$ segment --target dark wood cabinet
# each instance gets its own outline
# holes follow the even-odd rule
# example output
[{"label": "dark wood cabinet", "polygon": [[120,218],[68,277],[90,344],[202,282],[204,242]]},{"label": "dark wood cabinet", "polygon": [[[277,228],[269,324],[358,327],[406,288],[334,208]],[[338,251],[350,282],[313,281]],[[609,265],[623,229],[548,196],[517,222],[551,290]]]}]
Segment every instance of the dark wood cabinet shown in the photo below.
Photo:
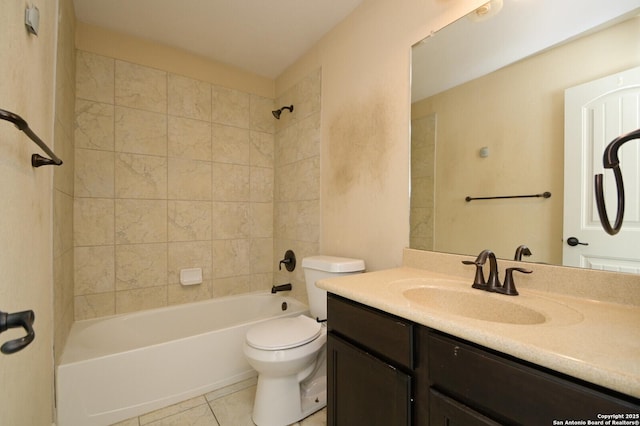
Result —
[{"label": "dark wood cabinet", "polygon": [[543,425],[562,424],[566,421],[598,421],[601,414],[619,414],[632,421],[640,421],[640,400],[514,358],[335,295],[330,294],[328,300],[328,426],[370,425],[461,426],[503,425]]},{"label": "dark wood cabinet", "polygon": [[407,426],[412,424],[412,401],[414,352],[413,347],[415,327],[411,322],[350,301],[333,295],[329,295],[328,307],[327,374],[328,388],[327,401],[327,422],[328,426],[351,425]]},{"label": "dark wood cabinet", "polygon": [[[627,414],[640,413],[640,406],[633,399],[525,362],[507,356],[502,354],[423,327],[419,331],[423,344],[418,350],[421,358],[427,365],[427,378],[419,384],[444,395],[477,412],[502,424],[552,425],[554,421],[579,420],[599,421],[599,414]],[[429,393],[430,399],[434,393]]]},{"label": "dark wood cabinet", "polygon": [[484,416],[467,406],[453,399],[448,397],[433,389],[429,389],[428,420],[428,424],[432,426],[500,426],[500,424]]},{"label": "dark wood cabinet", "polygon": [[329,335],[327,345],[328,369],[331,373],[328,378],[329,387],[328,398],[328,425],[378,425],[382,426],[411,424],[411,390],[412,380],[411,376],[389,364],[334,335]]}]

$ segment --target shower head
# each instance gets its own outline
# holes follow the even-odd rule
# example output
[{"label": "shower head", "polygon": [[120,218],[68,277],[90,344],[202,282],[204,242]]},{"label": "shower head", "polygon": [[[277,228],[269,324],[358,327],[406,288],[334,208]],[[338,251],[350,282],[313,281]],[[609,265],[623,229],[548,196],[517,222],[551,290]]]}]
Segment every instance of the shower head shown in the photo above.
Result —
[{"label": "shower head", "polygon": [[284,106],[277,110],[272,111],[273,116],[277,119],[280,119],[280,116],[283,110],[288,110],[289,112],[293,112],[294,108],[293,104],[289,106]]}]

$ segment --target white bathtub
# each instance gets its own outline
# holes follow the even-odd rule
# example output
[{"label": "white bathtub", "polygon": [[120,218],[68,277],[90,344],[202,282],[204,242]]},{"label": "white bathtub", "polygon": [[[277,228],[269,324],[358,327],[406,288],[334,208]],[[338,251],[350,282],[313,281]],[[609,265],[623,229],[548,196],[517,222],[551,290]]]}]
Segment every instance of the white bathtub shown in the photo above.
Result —
[{"label": "white bathtub", "polygon": [[[255,324],[272,318],[308,314],[308,307],[294,299],[268,293],[249,293],[170,307],[77,322],[73,324],[57,370],[56,390],[58,426],[107,425],[163,407],[256,376],[255,372],[246,361],[242,349],[246,331]],[[283,312],[283,302],[288,307]]]}]

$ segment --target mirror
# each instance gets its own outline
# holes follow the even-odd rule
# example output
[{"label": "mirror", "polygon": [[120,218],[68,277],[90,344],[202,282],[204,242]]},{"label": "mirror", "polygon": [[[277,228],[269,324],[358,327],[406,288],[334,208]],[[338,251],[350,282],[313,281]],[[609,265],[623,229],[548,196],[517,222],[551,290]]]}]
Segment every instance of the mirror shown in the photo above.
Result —
[{"label": "mirror", "polygon": [[[640,11],[637,1],[601,2],[594,0],[572,0],[560,2],[553,0],[491,0],[490,5],[502,4],[500,12],[489,17],[475,11],[412,46],[411,176],[410,248],[476,256],[484,248],[491,248],[499,257],[513,259],[517,246],[527,245],[533,254],[521,260],[562,265],[563,243],[564,89],[640,65]],[[466,201],[466,197],[537,195],[550,192],[550,198],[540,197]]]}]

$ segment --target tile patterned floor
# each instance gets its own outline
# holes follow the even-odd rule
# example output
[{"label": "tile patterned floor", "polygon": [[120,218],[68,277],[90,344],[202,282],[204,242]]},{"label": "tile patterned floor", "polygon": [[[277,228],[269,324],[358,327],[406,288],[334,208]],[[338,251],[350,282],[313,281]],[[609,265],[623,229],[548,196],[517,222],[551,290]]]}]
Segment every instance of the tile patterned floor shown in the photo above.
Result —
[{"label": "tile patterned floor", "polygon": [[[112,426],[254,426],[251,415],[256,387],[255,379],[251,379],[171,406],[146,414],[117,423]],[[326,408],[294,424],[298,426],[326,426]]]}]

